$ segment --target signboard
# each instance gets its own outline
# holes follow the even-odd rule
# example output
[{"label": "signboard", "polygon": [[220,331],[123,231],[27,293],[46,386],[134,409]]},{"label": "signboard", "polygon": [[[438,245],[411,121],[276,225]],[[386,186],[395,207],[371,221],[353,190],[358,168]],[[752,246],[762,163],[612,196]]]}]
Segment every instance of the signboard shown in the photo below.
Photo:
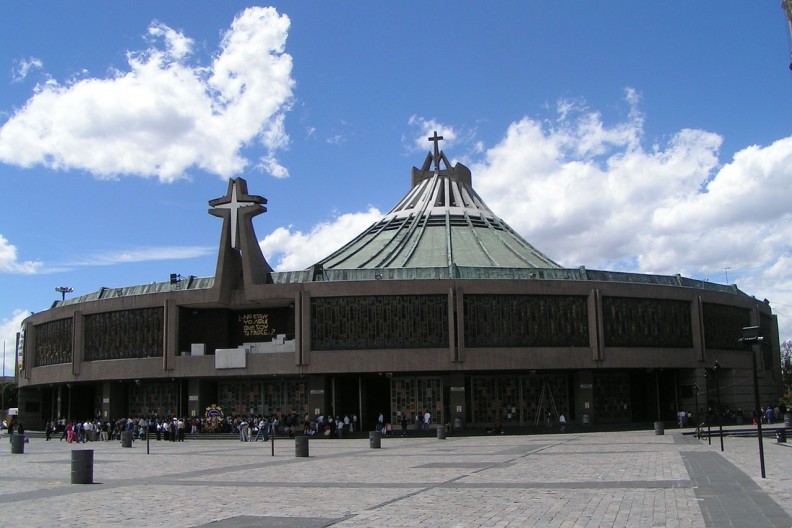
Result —
[{"label": "signboard", "polygon": [[271,328],[268,313],[240,313],[238,316],[238,322],[240,323],[242,334],[246,341],[255,340],[255,338],[259,338],[276,334],[275,328]]}]

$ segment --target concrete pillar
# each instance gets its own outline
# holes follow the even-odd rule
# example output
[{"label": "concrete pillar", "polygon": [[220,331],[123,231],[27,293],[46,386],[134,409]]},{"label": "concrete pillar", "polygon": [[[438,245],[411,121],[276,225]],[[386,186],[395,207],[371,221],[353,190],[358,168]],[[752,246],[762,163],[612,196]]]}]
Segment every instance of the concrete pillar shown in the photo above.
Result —
[{"label": "concrete pillar", "polygon": [[587,425],[593,422],[595,418],[593,411],[593,376],[591,371],[580,371],[575,373],[573,377],[574,389],[575,421],[577,425]]}]

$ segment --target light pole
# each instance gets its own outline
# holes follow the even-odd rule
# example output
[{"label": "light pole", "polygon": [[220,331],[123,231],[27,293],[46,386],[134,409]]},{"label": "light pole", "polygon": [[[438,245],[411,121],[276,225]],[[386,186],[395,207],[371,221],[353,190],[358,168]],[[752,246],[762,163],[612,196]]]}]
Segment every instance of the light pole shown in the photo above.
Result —
[{"label": "light pole", "polygon": [[754,389],[755,407],[755,411],[757,427],[757,434],[759,449],[761,478],[766,478],[763,444],[761,421],[762,423],[762,418],[759,394],[756,355],[753,345],[762,345],[763,337],[759,335],[759,326],[753,326],[742,328],[742,342],[747,344],[751,347],[750,351],[752,360],[752,368]]},{"label": "light pole", "polygon": [[62,287],[57,287],[56,286],[55,291],[61,293],[62,297],[62,301],[65,301],[65,297],[66,293],[71,293],[74,291],[73,288],[69,287],[61,286]]},{"label": "light pole", "polygon": [[705,368],[704,377],[705,375],[705,389],[706,399],[705,405],[707,409],[706,414],[707,431],[708,441],[708,445],[711,445],[711,432],[710,428],[711,426],[710,422],[709,403],[709,383],[710,375],[708,369]]},{"label": "light pole", "polygon": [[6,348],[6,343],[3,339],[3,354],[2,377],[2,385],[0,385],[0,398],[2,399],[2,403],[0,403],[0,413],[5,409],[5,403],[4,399],[5,391],[5,370]]},{"label": "light pole", "polygon": [[715,380],[716,386],[716,404],[717,408],[720,442],[721,451],[724,451],[723,431],[722,426],[722,415],[720,401],[719,378],[720,366],[717,360],[716,360],[712,369]]},{"label": "light pole", "polygon": [[[698,383],[694,383],[693,390],[695,398],[695,416],[694,420],[698,423],[701,423],[700,418],[700,411],[698,403],[698,397],[700,390],[697,384]],[[696,430],[699,431],[699,429],[697,426]]]}]

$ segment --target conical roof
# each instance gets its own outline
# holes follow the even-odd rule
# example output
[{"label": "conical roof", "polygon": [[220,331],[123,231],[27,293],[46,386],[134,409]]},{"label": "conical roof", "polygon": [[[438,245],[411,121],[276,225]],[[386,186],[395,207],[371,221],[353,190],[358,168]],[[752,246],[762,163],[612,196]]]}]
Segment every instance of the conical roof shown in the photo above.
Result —
[{"label": "conical roof", "polygon": [[[492,212],[472,187],[470,170],[460,163],[450,166],[443,152],[437,150],[437,141],[442,138],[435,135],[435,150],[429,153],[421,169],[412,167],[412,188],[382,219],[371,226],[353,240],[317,264],[326,270],[341,269],[424,268],[432,267],[559,268],[561,267],[527,242],[500,218]],[[441,170],[441,160],[446,167]]]}]

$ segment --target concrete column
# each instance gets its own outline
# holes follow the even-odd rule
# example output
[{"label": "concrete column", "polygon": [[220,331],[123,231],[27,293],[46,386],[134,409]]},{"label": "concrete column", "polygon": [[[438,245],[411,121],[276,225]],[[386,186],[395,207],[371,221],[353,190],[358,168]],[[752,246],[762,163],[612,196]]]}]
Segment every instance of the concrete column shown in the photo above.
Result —
[{"label": "concrete column", "polygon": [[78,375],[80,374],[81,365],[85,356],[84,343],[84,316],[80,310],[76,310],[73,314],[72,331],[72,370],[73,374]]},{"label": "concrete column", "polygon": [[464,425],[467,410],[466,405],[465,378],[464,374],[460,372],[454,372],[449,377],[449,389],[450,387],[449,406],[450,413],[448,420],[451,425],[453,432],[454,423],[456,418],[460,418]]},{"label": "concrete column", "polygon": [[326,406],[325,384],[326,380],[325,376],[311,376],[309,379],[309,414],[325,414],[329,411]]},{"label": "concrete column", "polygon": [[595,418],[593,411],[593,375],[591,371],[580,371],[573,374],[574,392],[574,398],[576,425],[586,425],[586,415],[588,418],[588,424],[593,423]]}]

